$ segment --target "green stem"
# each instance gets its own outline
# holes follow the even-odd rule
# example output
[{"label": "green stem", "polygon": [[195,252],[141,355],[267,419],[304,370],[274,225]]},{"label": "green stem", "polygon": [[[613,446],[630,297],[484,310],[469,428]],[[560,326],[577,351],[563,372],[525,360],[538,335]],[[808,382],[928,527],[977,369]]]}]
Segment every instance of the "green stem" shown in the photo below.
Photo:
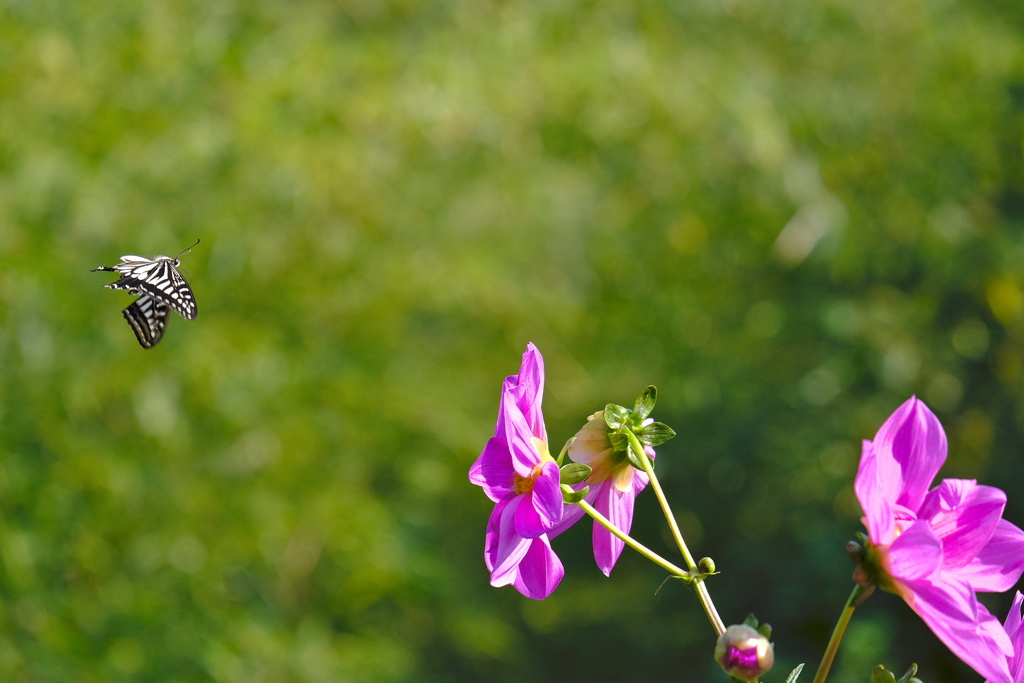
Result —
[{"label": "green stem", "polygon": [[666,560],[622,531],[593,507],[584,501],[576,503],[589,515],[632,548],[672,574],[687,580],[691,579],[690,573]]},{"label": "green stem", "polygon": [[[699,574],[698,568],[686,544],[657,477],[654,472],[653,466],[643,447],[632,431],[626,429],[625,433],[632,449],[647,475],[668,523],[673,536],[688,568],[695,575]],[[697,579],[695,583],[696,592],[711,624],[719,636],[725,632],[725,626],[718,612],[702,579]]]},{"label": "green stem", "polygon": [[845,632],[847,626],[860,599],[866,588],[856,584],[836,625],[815,677],[812,683],[824,683],[839,647],[840,642]]}]

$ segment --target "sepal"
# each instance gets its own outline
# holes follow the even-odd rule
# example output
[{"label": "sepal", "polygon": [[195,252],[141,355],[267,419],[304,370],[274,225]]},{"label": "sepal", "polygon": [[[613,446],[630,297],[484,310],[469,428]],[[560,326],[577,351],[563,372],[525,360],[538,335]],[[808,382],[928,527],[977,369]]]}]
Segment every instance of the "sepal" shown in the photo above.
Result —
[{"label": "sepal", "polygon": [[628,426],[628,423],[631,411],[621,406],[614,404],[607,404],[603,412],[603,417],[610,430],[618,430],[624,426]]},{"label": "sepal", "polygon": [[[634,468],[641,471],[644,471],[644,466],[634,449],[627,447],[626,452],[627,459]],[[651,465],[653,468],[653,461]]]},{"label": "sepal", "polygon": [[676,432],[663,423],[655,422],[635,429],[634,432],[640,442],[648,446],[654,447],[664,443],[676,436]]},{"label": "sepal", "polygon": [[592,473],[592,468],[585,464],[575,462],[571,462],[560,469],[560,484],[572,486],[585,480]]},{"label": "sepal", "polygon": [[559,453],[556,459],[556,463],[561,467],[561,466],[565,459],[565,457],[568,452],[570,448],[577,439],[578,437],[574,436],[569,438]]},{"label": "sepal", "polygon": [[657,393],[656,387],[652,385],[647,387],[641,395],[636,400],[633,411],[639,420],[642,421],[648,417],[653,410],[656,403]]},{"label": "sepal", "polygon": [[895,676],[892,672],[886,670],[884,666],[880,665],[873,670],[871,677],[871,683],[897,683]]},{"label": "sepal", "polygon": [[589,486],[586,486],[577,492],[569,486],[563,484],[560,487],[562,494],[564,504],[575,504],[583,500],[589,492]]}]

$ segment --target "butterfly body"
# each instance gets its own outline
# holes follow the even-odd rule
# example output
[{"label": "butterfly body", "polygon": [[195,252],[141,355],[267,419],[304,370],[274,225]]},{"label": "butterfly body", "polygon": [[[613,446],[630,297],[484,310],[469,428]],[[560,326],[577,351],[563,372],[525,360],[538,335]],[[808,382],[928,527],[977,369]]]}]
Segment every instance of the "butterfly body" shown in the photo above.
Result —
[{"label": "butterfly body", "polygon": [[188,283],[178,270],[180,259],[161,255],[151,259],[135,255],[120,256],[120,263],[111,267],[97,267],[93,271],[117,272],[121,278],[105,286],[140,297],[122,312],[143,348],[151,348],[161,340],[165,332],[169,311],[173,309],[186,319],[191,320],[197,316],[197,307],[194,295]]}]

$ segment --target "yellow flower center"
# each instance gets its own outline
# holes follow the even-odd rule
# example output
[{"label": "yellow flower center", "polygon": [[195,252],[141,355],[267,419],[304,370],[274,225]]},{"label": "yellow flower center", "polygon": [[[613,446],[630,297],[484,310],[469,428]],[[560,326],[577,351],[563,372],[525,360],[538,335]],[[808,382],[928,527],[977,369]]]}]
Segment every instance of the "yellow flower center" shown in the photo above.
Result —
[{"label": "yellow flower center", "polygon": [[549,453],[547,444],[542,440],[536,437],[531,437],[530,442],[542,462],[533,468],[528,476],[514,475],[513,490],[519,495],[532,492],[536,479],[540,476],[544,462],[553,460]]},{"label": "yellow flower center", "polygon": [[516,494],[520,495],[532,492],[535,482],[541,471],[541,464],[534,467],[529,476],[524,477],[517,474],[514,476],[513,489]]}]

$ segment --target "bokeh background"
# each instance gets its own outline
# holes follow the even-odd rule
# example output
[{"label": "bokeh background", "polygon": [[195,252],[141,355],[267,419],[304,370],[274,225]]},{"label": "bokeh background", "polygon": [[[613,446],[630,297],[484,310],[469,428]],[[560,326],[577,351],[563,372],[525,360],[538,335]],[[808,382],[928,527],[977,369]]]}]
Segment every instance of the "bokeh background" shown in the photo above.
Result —
[{"label": "bokeh background", "polygon": [[[650,383],[661,391],[655,415],[680,434],[659,450],[659,472],[696,555],[714,557],[721,572],[709,586],[728,624],[752,611],[775,627],[778,682],[800,661],[808,681],[851,587],[852,566],[842,547],[861,527],[852,485],[861,445],[910,394],[921,396],[943,420],[951,445],[944,476],[975,478],[1008,490],[1007,518],[1024,526],[1021,456],[1024,445],[1024,6],[1017,1],[857,0],[489,1],[3,0],[0,10],[0,676],[4,681],[725,681],[710,660],[714,637],[691,591],[627,550],[609,580],[592,563],[587,523],[556,539],[567,577],[547,601],[489,587],[481,549],[490,504],[465,474],[494,428],[500,384],[532,340],[547,359],[546,419],[552,443],[559,445],[608,402],[628,404]],[[864,681],[879,662],[899,672],[917,661],[926,682],[976,681],[897,597],[879,592],[856,613],[831,681]],[[125,254],[173,254],[203,239],[184,259],[201,311],[192,323],[173,315],[162,344],[144,352],[119,314],[131,297],[102,288],[111,274],[88,272]],[[638,500],[635,535],[674,558],[652,495]],[[1012,595],[985,596],[1001,620]]]}]

